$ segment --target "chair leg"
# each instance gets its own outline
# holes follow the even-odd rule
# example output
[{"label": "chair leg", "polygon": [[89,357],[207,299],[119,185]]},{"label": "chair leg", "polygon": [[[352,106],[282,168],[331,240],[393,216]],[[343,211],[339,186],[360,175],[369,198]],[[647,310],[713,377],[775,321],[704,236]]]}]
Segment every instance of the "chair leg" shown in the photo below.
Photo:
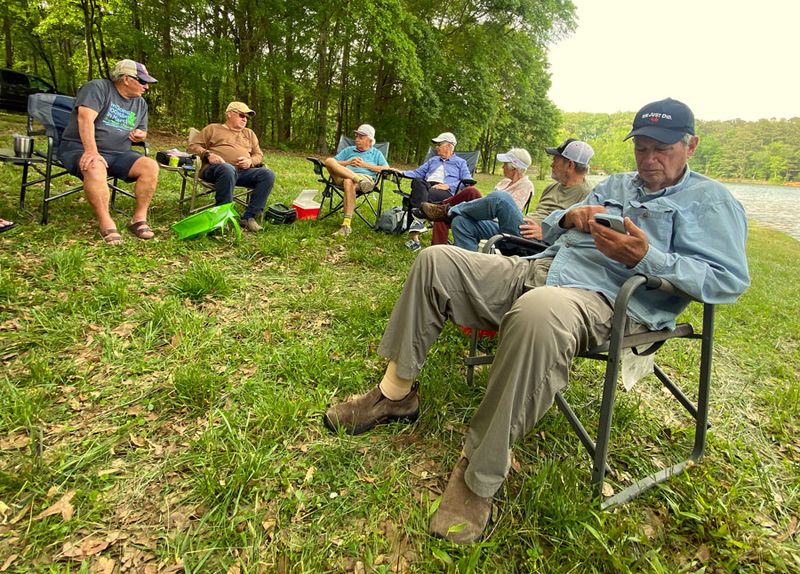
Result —
[{"label": "chair leg", "polygon": [[[472,358],[476,357],[477,353],[478,334],[478,330],[473,328],[470,335],[469,352],[468,358]],[[467,361],[466,366],[467,372],[466,379],[469,386],[473,385],[475,365],[472,361]]]}]

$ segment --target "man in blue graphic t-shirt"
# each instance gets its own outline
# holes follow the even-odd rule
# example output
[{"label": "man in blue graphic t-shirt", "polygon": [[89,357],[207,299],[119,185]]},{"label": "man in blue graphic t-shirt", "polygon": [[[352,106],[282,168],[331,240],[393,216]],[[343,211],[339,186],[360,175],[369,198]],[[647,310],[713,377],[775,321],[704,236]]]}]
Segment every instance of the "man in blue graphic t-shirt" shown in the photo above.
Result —
[{"label": "man in blue graphic t-shirt", "polygon": [[62,135],[59,156],[66,169],[83,180],[85,194],[96,215],[101,236],[107,244],[114,245],[121,243],[122,239],[109,212],[109,196],[108,177],[113,176],[135,182],[134,191],[136,202],[133,216],[126,228],[139,239],[151,239],[154,235],[147,222],[147,212],[157,184],[159,167],[154,160],[131,150],[131,142],[142,142],[147,137],[148,105],[141,96],[156,79],[149,75],[145,66],[127,58],[116,63],[110,75],[110,80],[103,79],[91,80],[79,89],[68,124]]}]

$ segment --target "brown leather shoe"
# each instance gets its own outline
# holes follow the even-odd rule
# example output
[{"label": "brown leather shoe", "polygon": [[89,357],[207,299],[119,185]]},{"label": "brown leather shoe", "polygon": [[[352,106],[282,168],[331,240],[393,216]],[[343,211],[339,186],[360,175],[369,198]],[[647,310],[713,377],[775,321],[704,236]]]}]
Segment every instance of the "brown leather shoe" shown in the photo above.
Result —
[{"label": "brown leather shoe", "polygon": [[439,204],[426,202],[422,202],[420,208],[426,219],[433,222],[440,221],[448,221],[449,204]]},{"label": "brown leather shoe", "polygon": [[377,385],[371,390],[364,394],[355,396],[344,402],[329,408],[324,415],[324,423],[326,427],[335,432],[340,428],[350,434],[356,435],[367,431],[379,424],[393,421],[414,422],[418,417],[419,412],[418,383],[414,383],[408,394],[402,399],[393,401],[384,396]]},{"label": "brown leather shoe", "polygon": [[464,480],[464,476],[469,463],[465,457],[461,457],[453,470],[439,506],[431,519],[429,530],[431,535],[459,544],[467,544],[472,543],[480,539],[489,522],[493,499],[481,497],[471,491]]}]

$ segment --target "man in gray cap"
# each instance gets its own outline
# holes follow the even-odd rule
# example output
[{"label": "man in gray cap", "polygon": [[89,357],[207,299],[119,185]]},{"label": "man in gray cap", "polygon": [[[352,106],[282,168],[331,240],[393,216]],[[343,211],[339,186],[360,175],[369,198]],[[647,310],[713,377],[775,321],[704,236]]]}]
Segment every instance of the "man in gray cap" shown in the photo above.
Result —
[{"label": "man in gray cap", "polygon": [[254,232],[261,231],[262,227],[256,220],[263,211],[275,181],[274,171],[262,166],[263,155],[256,135],[247,125],[248,120],[255,116],[256,112],[243,102],[233,101],[227,105],[225,123],[210,123],[194,137],[187,148],[187,152],[201,156],[202,163],[199,174],[203,180],[215,184],[215,204],[220,205],[232,202],[235,185],[252,189],[249,202],[239,222],[246,231]]},{"label": "man in gray cap", "polygon": [[[522,208],[528,197],[515,199],[509,194],[497,189],[485,197],[450,207],[447,202],[440,204],[423,203],[420,210],[426,219],[433,221],[448,221],[452,227],[454,245],[476,252],[480,241],[501,233],[505,233],[538,240],[542,238],[541,223],[547,215],[557,209],[564,209],[584,199],[592,189],[586,177],[594,151],[588,143],[570,138],[557,148],[545,148],[546,153],[552,156],[551,175],[556,181],[543,190],[533,214],[523,215]],[[514,178],[516,173],[524,173],[531,163],[530,155],[524,149],[514,148],[503,154],[498,154],[497,159],[503,162],[504,176]],[[533,186],[528,182],[532,193]],[[518,180],[524,182],[527,178]]]},{"label": "man in gray cap", "polygon": [[[566,387],[573,356],[606,340],[610,333],[614,299],[623,283],[637,273],[659,276],[693,298],[713,304],[731,303],[750,285],[745,250],[747,223],[743,208],[722,184],[691,171],[687,163],[698,145],[692,113],[685,104],[668,99],[646,105],[637,114],[628,138],[633,137],[637,172],[610,175],[579,204],[552,213],[542,221],[543,238],[553,245],[532,260],[475,253],[439,244],[423,251],[413,264],[377,352],[389,361],[383,380],[370,391],[327,409],[324,420],[327,427],[358,435],[385,421],[414,421],[419,413],[418,383],[414,382],[446,320],[474,328],[500,330],[497,349],[483,400],[471,419],[462,451],[429,527],[432,534],[458,543],[472,543],[481,537],[491,515],[492,497],[502,485],[511,466],[511,450],[516,441],[524,437],[551,406],[556,392]],[[635,295],[629,311],[630,331],[670,328],[690,301],[680,295],[642,290]],[[595,221],[595,213],[624,217],[624,233]]]},{"label": "man in gray cap", "polygon": [[102,79],[91,80],[79,89],[72,112],[61,139],[59,157],[66,169],[83,180],[85,197],[95,212],[101,236],[107,244],[114,245],[121,243],[122,239],[109,212],[109,197],[108,176],[114,176],[134,182],[135,206],[133,217],[127,226],[130,232],[140,239],[150,240],[154,235],[147,222],[148,208],[157,185],[159,169],[156,161],[131,150],[131,143],[144,141],[147,135],[148,107],[142,96],[156,79],[151,76],[143,64],[125,58],[116,63],[110,75],[110,80]]}]

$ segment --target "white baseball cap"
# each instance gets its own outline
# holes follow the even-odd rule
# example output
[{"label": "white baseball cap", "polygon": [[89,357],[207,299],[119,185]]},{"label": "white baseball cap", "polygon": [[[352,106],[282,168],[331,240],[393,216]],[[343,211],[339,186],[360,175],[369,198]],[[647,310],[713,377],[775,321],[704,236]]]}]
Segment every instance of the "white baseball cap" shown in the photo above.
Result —
[{"label": "white baseball cap", "polygon": [[375,128],[368,124],[361,124],[354,132],[355,134],[369,137],[372,142],[375,143]]},{"label": "white baseball cap", "polygon": [[457,142],[455,137],[453,133],[449,132],[443,132],[436,137],[432,138],[432,142],[436,143],[447,142],[455,146]]},{"label": "white baseball cap", "polygon": [[586,142],[569,138],[560,146],[556,148],[545,148],[546,154],[560,156],[579,164],[588,165],[594,154],[593,148]]},{"label": "white baseball cap", "polygon": [[525,171],[531,164],[531,156],[524,148],[513,148],[508,151],[509,152],[497,154],[497,160],[504,163],[511,163],[515,168]]}]

